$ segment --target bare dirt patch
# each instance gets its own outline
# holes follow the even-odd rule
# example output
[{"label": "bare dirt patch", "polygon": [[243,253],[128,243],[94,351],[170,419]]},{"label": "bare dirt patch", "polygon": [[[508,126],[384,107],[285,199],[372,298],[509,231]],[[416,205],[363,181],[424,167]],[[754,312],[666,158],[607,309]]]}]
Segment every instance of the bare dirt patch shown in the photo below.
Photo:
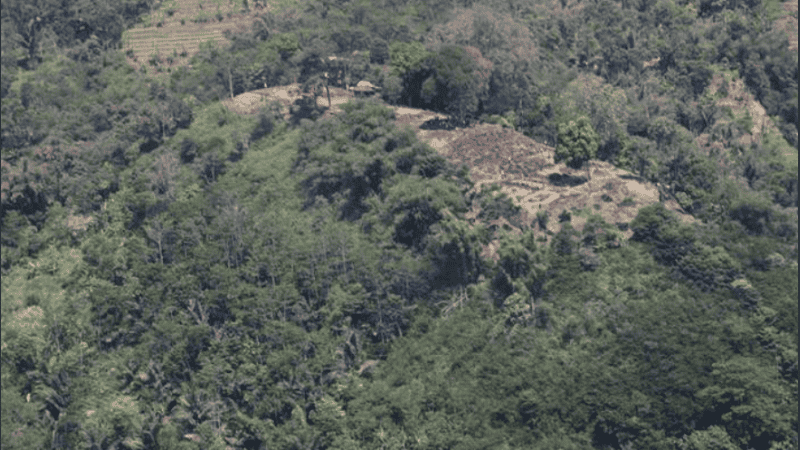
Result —
[{"label": "bare dirt patch", "polygon": [[[660,194],[656,185],[603,161],[591,161],[583,170],[574,170],[561,163],[554,163],[554,149],[511,129],[492,124],[480,124],[452,130],[428,130],[420,128],[425,122],[442,116],[433,112],[400,107],[402,114],[397,115],[397,124],[411,126],[420,138],[454,163],[470,167],[471,178],[478,190],[485,185],[497,184],[506,195],[522,208],[521,222],[529,226],[535,219],[537,211],[546,211],[549,217],[547,230],[534,229],[543,237],[547,232],[556,233],[562,229],[557,217],[564,210],[587,210],[600,215],[608,223],[626,225],[637,215],[638,208],[659,202]],[[691,222],[695,219],[682,210],[675,200],[664,200],[665,207],[679,214],[682,221]],[[580,231],[583,227],[581,221],[573,214],[573,226]],[[628,239],[632,234],[629,229],[621,233]],[[591,180],[587,174],[591,169]]]},{"label": "bare dirt patch", "polygon": [[[592,161],[580,170],[571,169],[562,163],[554,163],[554,148],[539,143],[519,132],[493,124],[476,124],[465,128],[439,129],[425,125],[447,117],[439,113],[410,107],[386,105],[394,109],[397,126],[409,126],[419,138],[456,165],[468,165],[476,190],[486,185],[498,184],[501,191],[521,207],[520,223],[530,226],[535,221],[537,212],[546,211],[549,218],[546,230],[533,226],[537,236],[551,236],[563,228],[557,217],[563,210],[572,211],[572,226],[581,232],[588,214],[598,214],[609,224],[618,225],[624,238],[630,238],[632,232],[625,226],[636,217],[639,208],[662,201],[666,208],[676,212],[684,223],[694,222],[695,218],[683,211],[675,200],[662,198],[657,186],[631,173],[601,161]],[[303,95],[296,84],[252,91],[222,102],[230,109],[241,114],[254,114],[265,100],[278,100],[284,108],[285,118],[290,118],[289,109],[292,103]],[[325,110],[323,117],[341,112],[340,105],[352,99],[352,94],[341,88],[331,88],[331,108]],[[501,220],[489,225],[510,226],[513,234],[521,230]],[[327,108],[327,96],[318,97],[318,106]],[[484,248],[485,256],[494,257],[493,245]],[[467,214],[467,218],[475,218],[480,210],[476,209]]]},{"label": "bare dirt patch", "polygon": [[[237,114],[250,115],[258,113],[259,109],[268,103],[274,101],[280,103],[285,120],[291,119],[291,106],[299,99],[312,97],[314,95],[302,92],[300,83],[295,83],[289,85],[266,88],[250,91],[222,101],[223,105]],[[331,104],[328,108],[328,97],[324,90],[317,98],[317,106],[323,111],[321,117],[328,117],[342,111],[340,106],[354,98],[353,93],[338,87],[329,87]]]},{"label": "bare dirt patch", "polygon": [[[724,97],[717,99],[714,104],[724,110],[729,110],[733,115],[733,119],[726,117],[718,119],[721,123],[733,120],[739,120],[749,115],[752,122],[752,128],[737,139],[738,143],[745,148],[749,148],[752,143],[758,143],[762,142],[764,135],[769,133],[775,136],[783,136],[760,102],[749,92],[741,78],[733,79],[729,74],[715,74],[706,90],[711,94],[716,94],[726,81],[728,94]],[[723,139],[714,141],[708,133],[703,133],[695,138],[695,143],[708,154],[714,153],[721,156],[719,164],[725,168],[729,167],[731,160],[727,154],[728,142]],[[796,164],[797,151],[787,143],[783,152],[789,165]]]}]

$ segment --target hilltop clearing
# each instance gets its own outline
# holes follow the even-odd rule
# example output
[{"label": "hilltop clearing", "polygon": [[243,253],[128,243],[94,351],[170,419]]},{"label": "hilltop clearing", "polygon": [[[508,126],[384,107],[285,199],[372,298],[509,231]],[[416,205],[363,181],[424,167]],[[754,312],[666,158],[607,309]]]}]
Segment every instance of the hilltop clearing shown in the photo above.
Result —
[{"label": "hilltop clearing", "polygon": [[[522,226],[532,226],[539,237],[559,233],[563,224],[557,219],[564,210],[571,212],[573,228],[581,232],[589,214],[598,214],[607,222],[618,226],[625,239],[633,235],[626,225],[635,218],[639,208],[659,202],[660,196],[657,186],[629,172],[602,161],[590,161],[585,169],[575,170],[562,163],[554,163],[554,148],[539,143],[519,132],[493,124],[480,123],[464,128],[449,128],[436,125],[443,122],[447,117],[433,111],[401,106],[386,105],[394,110],[398,126],[410,126],[418,137],[453,163],[470,167],[470,174],[476,191],[494,184],[521,209],[511,222],[503,218],[492,220],[486,225],[504,227],[514,233],[519,232]],[[291,118],[290,106],[304,95],[298,84],[251,91],[223,101],[223,105],[237,114],[254,114],[268,101],[280,101],[286,120]],[[317,98],[317,106],[323,110],[322,118],[341,112],[340,105],[352,99],[352,94],[340,88],[331,88],[331,108],[327,109],[327,97],[323,95]],[[684,223],[695,222],[694,217],[682,210],[674,199],[664,199],[664,207],[676,212]],[[545,211],[549,219],[544,230],[534,224],[539,211]],[[481,211],[475,209],[466,217],[475,219]],[[591,169],[591,179],[587,178]]]},{"label": "hilltop clearing", "polygon": [[[545,211],[548,215],[547,234],[560,232],[561,226],[557,219],[562,210],[573,211],[572,225],[579,231],[583,228],[582,212],[600,214],[606,222],[619,225],[627,230],[623,233],[627,239],[631,235],[625,225],[635,218],[638,208],[660,201],[656,186],[628,172],[601,161],[592,161],[587,165],[591,170],[591,180],[587,179],[587,170],[574,170],[562,163],[554,163],[554,148],[539,143],[521,133],[497,125],[482,123],[455,129],[430,129],[426,124],[443,117],[435,112],[403,107],[394,107],[398,125],[410,125],[418,137],[457,165],[465,164],[470,167],[470,173],[476,189],[493,184],[500,186],[500,192],[504,193],[522,208],[512,227],[517,228],[522,224],[530,226],[539,211]],[[695,219],[684,212],[674,200],[667,200],[664,206],[674,211],[687,223]],[[541,236],[546,231],[534,227]]]}]

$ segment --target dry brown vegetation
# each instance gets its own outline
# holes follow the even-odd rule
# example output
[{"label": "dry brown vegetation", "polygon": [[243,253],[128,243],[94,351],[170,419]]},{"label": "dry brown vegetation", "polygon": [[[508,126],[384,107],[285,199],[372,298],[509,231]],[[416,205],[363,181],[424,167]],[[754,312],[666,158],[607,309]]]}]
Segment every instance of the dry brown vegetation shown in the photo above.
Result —
[{"label": "dry brown vegetation", "polygon": [[[535,221],[537,211],[546,211],[549,216],[547,230],[534,229],[539,236],[551,235],[561,230],[558,215],[564,210],[572,211],[572,226],[581,231],[589,213],[598,214],[609,224],[626,224],[635,218],[639,208],[659,201],[659,191],[655,185],[631,173],[614,167],[607,162],[591,161],[585,169],[577,170],[553,161],[554,149],[538,142],[516,131],[491,124],[475,124],[465,128],[435,129],[422,125],[427,122],[446,117],[436,112],[408,107],[387,105],[395,111],[397,125],[411,127],[419,138],[455,164],[467,164],[476,190],[491,184],[500,185],[500,190],[522,208],[519,222],[528,225]],[[290,117],[289,107],[302,96],[299,83],[248,92],[223,101],[224,105],[237,114],[255,114],[266,101],[280,101],[286,119]],[[322,118],[341,112],[339,105],[353,99],[352,94],[340,88],[331,88],[332,108],[327,109],[327,96],[317,97],[318,106],[325,109]],[[676,212],[686,222],[694,221],[693,217],[683,211],[675,200],[667,199],[663,202],[667,208]],[[509,226],[513,234],[520,229],[501,219],[487,225]],[[476,209],[467,214],[468,218],[475,218],[480,211]],[[627,229],[621,233],[627,239],[632,233]],[[591,179],[587,180],[587,170],[591,169]],[[493,253],[491,247],[486,249],[490,257]]]},{"label": "dry brown vegetation", "polygon": [[[138,25],[123,32],[123,52],[128,52],[128,63],[137,70],[144,66],[148,66],[151,58],[155,56],[166,70],[160,74],[156,73],[155,78],[166,77],[169,70],[188,65],[190,58],[198,52],[201,43],[211,40],[221,46],[227,41],[223,34],[227,30],[234,32],[247,30],[257,18],[257,15],[266,12],[270,7],[253,7],[248,11],[242,8],[239,1],[233,2],[220,2],[219,10],[214,2],[191,0],[173,0],[174,6],[158,8],[149,19],[149,23]],[[200,17],[207,17],[207,22],[194,22]],[[222,15],[222,22],[217,19],[217,11]],[[167,14],[168,9],[174,11],[171,16]]]},{"label": "dry brown vegetation", "polygon": [[[683,211],[675,200],[661,197],[657,186],[633,174],[601,161],[591,161],[586,169],[576,170],[553,162],[554,149],[533,140],[518,132],[495,125],[481,124],[450,130],[421,128],[423,123],[443,116],[434,112],[413,108],[390,106],[395,112],[398,124],[411,126],[418,137],[454,163],[468,165],[477,189],[492,183],[523,209],[519,222],[530,225],[535,219],[538,211],[546,211],[549,218],[546,231],[533,227],[540,236],[559,232],[561,226],[557,216],[564,210],[572,210],[572,225],[580,231],[588,213],[600,214],[607,223],[618,224],[622,228],[635,217],[639,208],[660,201],[687,223],[695,219]],[[153,22],[149,28],[137,27],[126,32],[124,49],[132,49],[134,54],[128,61],[137,68],[148,60],[156,51],[164,58],[174,52],[187,51],[187,57],[174,59],[170,67],[186,64],[203,40],[225,41],[223,30],[240,30],[249,26],[264,9],[253,9],[246,13],[237,4],[229,3],[219,11],[226,16],[221,23],[214,18],[216,11],[213,2],[205,7],[209,11],[200,10],[197,1],[176,0],[177,7],[171,17],[161,14],[156,16],[163,20],[160,29]],[[762,107],[744,87],[743,82],[729,80],[727,96],[716,101],[718,106],[729,107],[736,115],[748,111],[754,123],[752,132],[739,138],[744,143],[759,139],[765,130],[778,131]],[[239,114],[255,114],[268,100],[281,102],[285,118],[290,118],[290,106],[303,95],[298,84],[249,91],[222,102],[226,107]],[[788,14],[776,21],[775,26],[786,30],[792,50],[797,49],[797,0],[792,0],[782,5]],[[338,87],[330,89],[332,107],[328,108],[328,98],[324,95],[317,97],[318,106],[324,109],[323,118],[342,111],[338,106],[352,99],[352,93]],[[695,141],[709,152],[722,144],[710,140],[709,135],[701,135]],[[716,74],[709,89],[715,92],[722,83],[723,77]],[[206,23],[191,22],[202,13],[212,18]],[[621,233],[627,238],[632,234],[627,228]],[[518,232],[518,228],[511,226],[512,232]]]}]

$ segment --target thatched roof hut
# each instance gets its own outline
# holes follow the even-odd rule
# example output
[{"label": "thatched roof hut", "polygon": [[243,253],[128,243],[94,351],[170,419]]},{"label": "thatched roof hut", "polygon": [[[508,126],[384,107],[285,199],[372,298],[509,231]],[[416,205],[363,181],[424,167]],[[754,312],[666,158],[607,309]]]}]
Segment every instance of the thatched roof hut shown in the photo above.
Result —
[{"label": "thatched roof hut", "polygon": [[362,95],[366,95],[371,94],[381,89],[379,87],[374,85],[368,81],[363,80],[358,82],[356,86],[351,89],[357,93]]}]

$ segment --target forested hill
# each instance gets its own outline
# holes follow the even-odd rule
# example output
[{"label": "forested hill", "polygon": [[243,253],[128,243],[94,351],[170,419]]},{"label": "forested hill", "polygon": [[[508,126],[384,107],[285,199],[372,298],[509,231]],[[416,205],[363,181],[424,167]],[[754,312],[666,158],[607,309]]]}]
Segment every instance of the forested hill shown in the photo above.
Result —
[{"label": "forested hill", "polygon": [[[798,447],[797,82],[796,1],[474,1],[358,1],[206,2],[2,0],[1,207],[1,448],[194,449],[505,449],[790,449]],[[695,218],[684,222],[660,202],[640,208],[632,221],[607,224],[600,203],[521,220],[517,203],[494,187],[477,190],[468,166],[457,166],[396,121],[399,106],[432,110],[449,119],[425,124],[430,129],[467,130],[481,122],[497,123],[549,146],[570,171],[552,178],[568,189],[589,185],[593,160],[662,187],[662,194]],[[143,56],[127,50],[132,29],[161,33],[216,21],[232,28],[182,55],[178,49]],[[305,94],[286,110],[268,101],[253,115],[234,114],[222,102],[241,93],[296,83]],[[375,96],[326,108],[328,91],[346,91],[360,80],[374,85]],[[495,156],[490,146],[469,153],[475,164]],[[483,257],[490,242],[495,258]]]}]

